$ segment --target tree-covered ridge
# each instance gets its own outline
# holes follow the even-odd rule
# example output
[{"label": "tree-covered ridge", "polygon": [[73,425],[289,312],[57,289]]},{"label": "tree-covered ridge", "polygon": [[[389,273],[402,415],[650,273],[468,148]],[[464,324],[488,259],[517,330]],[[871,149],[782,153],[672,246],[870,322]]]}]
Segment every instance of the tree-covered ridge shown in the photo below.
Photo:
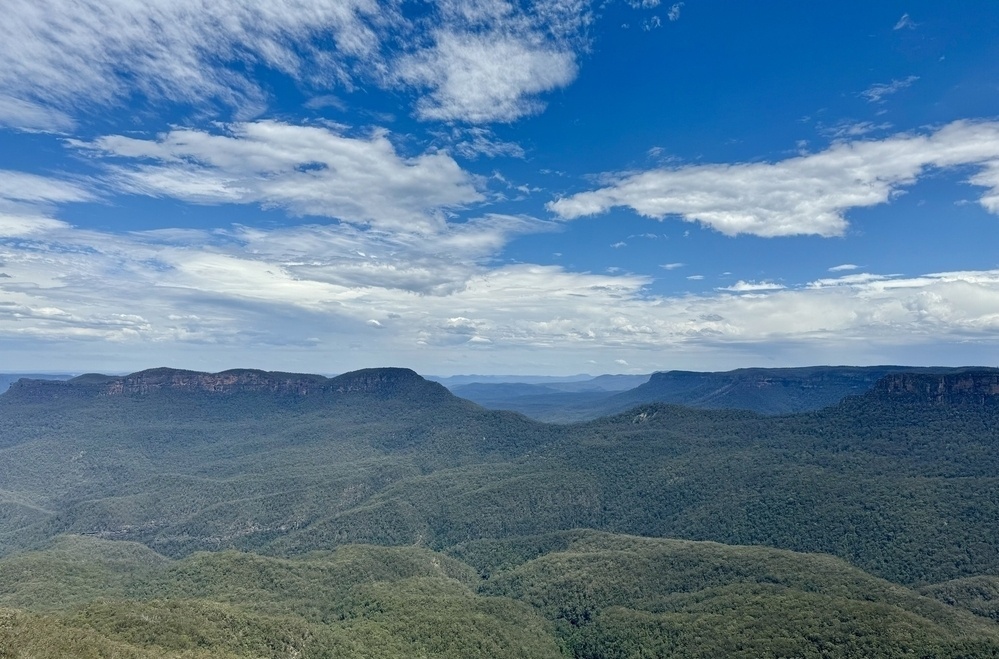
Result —
[{"label": "tree-covered ridge", "polygon": [[[423,544],[439,549],[479,539],[512,537],[580,527],[658,537],[678,537],[829,553],[891,580],[918,585],[999,572],[999,494],[996,410],[991,406],[940,406],[874,395],[848,399],[839,406],[810,414],[780,417],[655,405],[584,424],[560,427],[536,423],[514,414],[483,410],[435,386],[435,397],[373,390],[326,396],[282,396],[251,391],[228,394],[168,390],[146,395],[40,400],[8,394],[0,398],[0,550],[35,547],[61,532],[141,542],[169,556],[229,548],[288,555],[350,543]],[[409,387],[422,388],[420,377],[408,377]]]},{"label": "tree-covered ridge", "polygon": [[[262,657],[492,657],[791,656],[814,657],[907,656],[916,649],[925,657],[999,656],[999,629],[991,621],[866,574],[832,557],[712,543],[641,538],[579,530],[467,547],[447,555],[419,547],[348,546],[289,559],[228,551],[170,560],[135,544],[69,536],[57,537],[49,548],[0,559],[0,645],[9,656]],[[483,576],[483,563],[520,554],[512,564]],[[457,554],[477,559],[477,568],[455,558]]]}]

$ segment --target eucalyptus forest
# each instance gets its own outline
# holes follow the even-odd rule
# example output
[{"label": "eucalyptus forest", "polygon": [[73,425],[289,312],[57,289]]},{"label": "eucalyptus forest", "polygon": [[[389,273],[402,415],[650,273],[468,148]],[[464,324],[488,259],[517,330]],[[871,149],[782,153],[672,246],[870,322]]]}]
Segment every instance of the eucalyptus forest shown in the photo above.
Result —
[{"label": "eucalyptus forest", "polygon": [[[91,374],[67,380],[19,379],[0,398],[0,657],[607,657],[999,657],[999,373],[989,369],[887,370],[857,389],[837,384],[844,397],[825,407],[802,402],[797,412],[765,413],[734,403],[695,407],[653,400],[610,415],[569,423],[545,423],[511,411],[485,409],[408,370],[383,367],[333,377],[244,370],[212,374],[158,368],[122,377]],[[771,389],[783,410],[833,380],[809,373]],[[756,373],[758,384],[780,374]]]}]

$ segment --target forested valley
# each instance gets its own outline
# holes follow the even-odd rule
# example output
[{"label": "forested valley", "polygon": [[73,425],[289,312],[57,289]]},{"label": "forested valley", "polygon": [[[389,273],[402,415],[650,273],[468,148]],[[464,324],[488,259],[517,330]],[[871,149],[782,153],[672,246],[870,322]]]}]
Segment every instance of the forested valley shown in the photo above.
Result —
[{"label": "forested valley", "polygon": [[252,371],[209,374],[157,369],[121,378],[91,375],[66,381],[20,380],[0,397],[0,656],[187,657],[999,657],[999,374],[986,370],[886,375],[868,391],[819,410],[777,416],[732,409],[699,409],[652,402],[615,415],[567,425],[537,422],[515,413],[484,409],[405,369],[370,369],[332,378]]}]

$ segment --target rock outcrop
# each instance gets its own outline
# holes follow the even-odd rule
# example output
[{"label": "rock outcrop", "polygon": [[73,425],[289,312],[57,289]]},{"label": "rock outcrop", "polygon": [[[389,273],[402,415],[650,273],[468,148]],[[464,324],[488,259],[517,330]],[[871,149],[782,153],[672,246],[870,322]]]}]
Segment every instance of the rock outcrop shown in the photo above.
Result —
[{"label": "rock outcrop", "polygon": [[904,373],[892,374],[884,377],[877,382],[868,395],[876,398],[937,405],[999,405],[999,371],[993,369],[979,370],[974,369],[948,374]]}]

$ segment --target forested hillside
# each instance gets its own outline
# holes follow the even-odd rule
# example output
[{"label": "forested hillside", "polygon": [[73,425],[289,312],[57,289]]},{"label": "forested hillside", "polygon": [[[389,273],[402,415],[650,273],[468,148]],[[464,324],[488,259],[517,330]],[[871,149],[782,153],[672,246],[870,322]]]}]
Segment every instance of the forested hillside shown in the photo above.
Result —
[{"label": "forested hillside", "polygon": [[994,373],[907,374],[823,410],[785,417],[654,404],[578,425],[545,425],[512,413],[485,410],[404,369],[372,369],[332,378],[251,371],[205,374],[157,369],[121,378],[91,375],[64,382],[21,381],[0,398],[0,602],[0,644],[28,656],[430,656],[912,656],[999,656],[994,598],[999,571],[999,387]]}]

